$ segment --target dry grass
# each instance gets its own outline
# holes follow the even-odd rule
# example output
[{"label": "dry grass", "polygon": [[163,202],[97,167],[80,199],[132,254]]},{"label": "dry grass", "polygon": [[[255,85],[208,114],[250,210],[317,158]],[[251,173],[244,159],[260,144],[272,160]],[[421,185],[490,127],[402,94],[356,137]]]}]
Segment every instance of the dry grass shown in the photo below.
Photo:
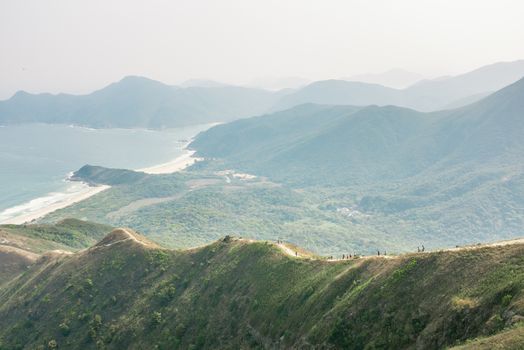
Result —
[{"label": "dry grass", "polygon": [[466,297],[461,298],[461,297],[456,296],[454,297],[453,297],[451,302],[452,306],[454,309],[459,311],[467,309],[471,309],[479,305],[478,300],[472,298]]}]

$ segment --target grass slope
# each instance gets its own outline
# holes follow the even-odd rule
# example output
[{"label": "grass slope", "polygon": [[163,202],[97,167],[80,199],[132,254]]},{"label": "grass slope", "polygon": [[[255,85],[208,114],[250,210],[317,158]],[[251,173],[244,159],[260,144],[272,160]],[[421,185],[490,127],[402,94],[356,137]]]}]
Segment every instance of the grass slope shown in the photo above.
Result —
[{"label": "grass slope", "polygon": [[110,226],[73,219],[66,219],[52,225],[48,224],[14,225],[0,225],[0,285],[4,284],[11,280],[23,272],[40,257],[42,253],[55,250],[66,251],[76,251],[82,248],[85,248],[93,244],[113,229]]},{"label": "grass slope", "polygon": [[272,244],[227,238],[204,247],[187,251],[172,251],[159,248],[129,230],[116,230],[92,248],[72,255],[47,255],[27,272],[0,290],[0,349],[39,348],[169,349],[174,348],[342,348],[347,349],[380,348],[388,349],[411,348],[438,349],[482,336],[490,336],[518,326],[524,312],[524,246],[520,244],[425,254],[413,254],[390,259],[364,258],[338,262],[290,257]]},{"label": "grass slope", "polygon": [[6,283],[27,269],[31,265],[35,262],[39,255],[21,249],[10,246],[4,245],[0,245],[0,285]]},{"label": "grass slope", "polygon": [[0,225],[0,241],[2,245],[6,245],[36,253],[41,253],[47,251],[56,249],[71,250],[76,250],[87,247],[91,245],[111,231],[112,227],[107,225],[90,222],[74,219],[65,219],[53,224],[8,225]]},{"label": "grass slope", "polygon": [[473,339],[465,342],[465,344],[451,348],[454,350],[521,350],[524,346],[524,326],[520,325],[508,330],[499,333],[489,337],[482,337],[478,339]]}]

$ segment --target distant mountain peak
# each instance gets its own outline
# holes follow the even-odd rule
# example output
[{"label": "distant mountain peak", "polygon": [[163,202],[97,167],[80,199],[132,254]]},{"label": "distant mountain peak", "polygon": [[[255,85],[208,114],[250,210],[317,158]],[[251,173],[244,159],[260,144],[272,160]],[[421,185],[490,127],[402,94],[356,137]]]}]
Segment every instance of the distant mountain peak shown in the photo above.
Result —
[{"label": "distant mountain peak", "polygon": [[24,90],[20,90],[18,91],[14,94],[12,98],[19,98],[28,96],[32,95],[30,93]]},{"label": "distant mountain peak", "polygon": [[124,76],[121,80],[113,84],[129,85],[134,84],[152,84],[150,83],[165,85],[167,85],[161,82],[147,77],[134,75]]}]

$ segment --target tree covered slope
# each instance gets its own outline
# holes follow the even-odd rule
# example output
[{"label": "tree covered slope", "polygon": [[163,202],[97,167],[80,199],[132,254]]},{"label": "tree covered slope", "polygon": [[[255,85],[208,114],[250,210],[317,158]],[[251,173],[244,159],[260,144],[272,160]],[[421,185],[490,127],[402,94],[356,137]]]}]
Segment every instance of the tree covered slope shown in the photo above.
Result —
[{"label": "tree covered slope", "polygon": [[130,230],[117,229],[89,249],[70,255],[46,254],[25,273],[0,289],[0,345],[1,349],[30,348],[112,349],[177,348],[322,348],[343,349],[381,348],[388,349],[411,348],[439,349],[484,336],[512,337],[523,317],[524,247],[521,243],[489,247],[479,247],[443,252],[414,254],[389,258],[370,257],[339,261],[318,260],[313,257],[292,257],[272,243],[225,238],[210,245],[186,251],[173,251],[160,248]]},{"label": "tree covered slope", "polygon": [[[268,116],[248,119],[217,126],[199,135],[191,145],[200,156],[225,159],[229,163],[249,170],[287,180],[298,176],[313,182],[341,180],[398,179],[435,169],[446,170],[453,166],[483,167],[487,165],[510,166],[521,164],[524,151],[524,78],[474,104],[458,109],[427,114],[392,106],[382,107],[371,106],[362,108],[318,106],[307,105]],[[311,124],[309,114],[317,119]],[[309,127],[304,127],[298,114]],[[294,136],[288,138],[282,137],[287,133]]]}]

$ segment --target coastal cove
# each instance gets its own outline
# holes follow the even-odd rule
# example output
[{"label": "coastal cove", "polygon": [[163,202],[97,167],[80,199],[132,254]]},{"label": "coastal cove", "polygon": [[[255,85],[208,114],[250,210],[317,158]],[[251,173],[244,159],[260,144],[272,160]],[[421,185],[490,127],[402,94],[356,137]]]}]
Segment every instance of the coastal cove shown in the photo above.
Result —
[{"label": "coastal cove", "polygon": [[86,164],[98,165],[116,168],[133,169],[156,174],[178,171],[193,163],[192,152],[185,149],[188,141],[201,131],[205,130],[215,124],[198,125],[189,127],[160,130],[132,129],[95,129],[72,126],[37,124],[0,127],[0,161],[8,166],[0,168],[0,224],[20,224],[34,220],[46,214],[85,199],[110,187],[107,186],[92,186],[76,181],[68,181],[69,174]]}]

